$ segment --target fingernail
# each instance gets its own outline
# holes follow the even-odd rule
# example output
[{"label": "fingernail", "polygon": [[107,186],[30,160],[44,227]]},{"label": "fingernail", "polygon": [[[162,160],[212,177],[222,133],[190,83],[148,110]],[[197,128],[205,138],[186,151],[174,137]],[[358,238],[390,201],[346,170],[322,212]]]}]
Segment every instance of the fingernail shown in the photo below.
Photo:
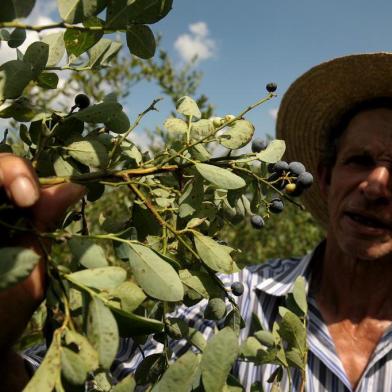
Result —
[{"label": "fingernail", "polygon": [[9,189],[11,194],[11,196],[16,204],[21,207],[29,207],[33,205],[38,199],[39,195],[37,190],[32,183],[30,179],[24,176],[18,176],[10,185]]}]

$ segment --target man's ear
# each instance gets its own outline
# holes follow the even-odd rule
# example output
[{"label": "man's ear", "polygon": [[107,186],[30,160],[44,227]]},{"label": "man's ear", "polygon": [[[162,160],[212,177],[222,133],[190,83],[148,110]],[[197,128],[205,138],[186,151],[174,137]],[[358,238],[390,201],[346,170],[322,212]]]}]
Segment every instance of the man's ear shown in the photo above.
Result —
[{"label": "man's ear", "polygon": [[319,163],[317,167],[317,177],[321,195],[325,201],[326,200],[327,200],[329,189],[331,178],[331,168],[327,166],[320,163]]}]

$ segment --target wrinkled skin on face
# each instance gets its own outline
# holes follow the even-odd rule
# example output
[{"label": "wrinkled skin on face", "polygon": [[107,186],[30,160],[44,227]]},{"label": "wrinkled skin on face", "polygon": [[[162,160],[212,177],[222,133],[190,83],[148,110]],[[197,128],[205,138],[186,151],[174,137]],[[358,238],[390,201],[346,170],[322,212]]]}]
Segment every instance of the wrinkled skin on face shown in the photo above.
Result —
[{"label": "wrinkled skin on face", "polygon": [[327,200],[330,218],[327,239],[328,243],[337,247],[344,253],[350,257],[363,260],[392,259],[392,110],[381,108],[361,112],[352,119],[340,140],[335,164],[330,171],[325,168],[319,168],[319,182],[322,193]]}]

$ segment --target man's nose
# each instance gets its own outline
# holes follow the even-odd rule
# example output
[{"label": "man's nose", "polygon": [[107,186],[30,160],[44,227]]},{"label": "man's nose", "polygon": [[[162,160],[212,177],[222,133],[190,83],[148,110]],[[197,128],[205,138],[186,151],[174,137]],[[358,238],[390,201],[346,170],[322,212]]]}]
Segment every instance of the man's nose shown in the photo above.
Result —
[{"label": "man's nose", "polygon": [[361,183],[360,188],[367,199],[371,200],[384,199],[385,201],[392,202],[392,170],[384,166],[378,166],[372,170],[364,181]]}]

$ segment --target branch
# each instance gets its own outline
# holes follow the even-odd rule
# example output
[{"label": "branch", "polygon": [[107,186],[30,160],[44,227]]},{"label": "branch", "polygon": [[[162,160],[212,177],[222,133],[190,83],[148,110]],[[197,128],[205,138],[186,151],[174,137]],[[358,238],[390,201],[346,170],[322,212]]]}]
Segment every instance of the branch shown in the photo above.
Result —
[{"label": "branch", "polygon": [[[111,29],[108,29],[104,27],[100,26],[90,26],[90,27],[79,25],[70,24],[65,22],[61,22],[50,24],[37,26],[35,25],[31,25],[18,22],[4,22],[0,24],[0,28],[9,28],[29,30],[40,32],[44,30],[55,29],[60,28],[76,30],[85,31],[97,31],[107,33],[111,33],[115,30]],[[121,29],[117,31],[122,31]]]}]

